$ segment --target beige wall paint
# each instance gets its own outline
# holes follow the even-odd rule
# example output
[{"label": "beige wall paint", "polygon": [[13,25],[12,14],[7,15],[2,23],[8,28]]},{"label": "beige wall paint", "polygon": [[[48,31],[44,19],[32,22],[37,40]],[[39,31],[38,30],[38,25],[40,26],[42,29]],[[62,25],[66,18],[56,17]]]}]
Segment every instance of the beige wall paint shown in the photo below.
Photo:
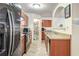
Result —
[{"label": "beige wall paint", "polygon": [[78,48],[79,42],[79,3],[76,3],[72,4],[72,21],[73,19],[72,24],[73,24],[72,27],[72,35],[71,48],[71,55],[75,56],[79,56],[79,51],[78,53],[79,47]]},{"label": "beige wall paint", "polygon": [[71,47],[71,55],[74,56],[79,56],[79,26],[74,24],[73,25],[72,30],[73,28],[72,33]]}]

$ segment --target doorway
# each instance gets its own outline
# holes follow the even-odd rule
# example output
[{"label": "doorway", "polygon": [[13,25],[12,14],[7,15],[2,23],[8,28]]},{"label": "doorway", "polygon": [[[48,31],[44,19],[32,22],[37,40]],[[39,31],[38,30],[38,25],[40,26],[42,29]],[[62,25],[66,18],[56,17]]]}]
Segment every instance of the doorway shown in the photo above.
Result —
[{"label": "doorway", "polygon": [[41,40],[41,25],[42,23],[40,19],[34,19],[33,26],[33,40],[29,50],[28,50],[27,54],[24,54],[25,57],[26,55],[29,56],[48,56],[48,55],[46,51],[45,42],[44,44]]},{"label": "doorway", "polygon": [[34,31],[33,36],[33,40],[37,40],[41,41],[41,20],[37,19],[34,19],[33,25]]}]

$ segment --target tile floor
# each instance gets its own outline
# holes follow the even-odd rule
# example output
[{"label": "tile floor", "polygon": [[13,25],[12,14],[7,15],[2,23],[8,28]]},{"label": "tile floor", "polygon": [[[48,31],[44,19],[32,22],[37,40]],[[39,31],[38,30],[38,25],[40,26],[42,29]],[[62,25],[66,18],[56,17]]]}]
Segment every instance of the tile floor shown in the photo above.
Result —
[{"label": "tile floor", "polygon": [[23,56],[48,56],[48,54],[47,54],[44,41],[42,42],[41,42],[38,40],[34,40],[34,41],[31,45],[26,55],[25,53]]}]

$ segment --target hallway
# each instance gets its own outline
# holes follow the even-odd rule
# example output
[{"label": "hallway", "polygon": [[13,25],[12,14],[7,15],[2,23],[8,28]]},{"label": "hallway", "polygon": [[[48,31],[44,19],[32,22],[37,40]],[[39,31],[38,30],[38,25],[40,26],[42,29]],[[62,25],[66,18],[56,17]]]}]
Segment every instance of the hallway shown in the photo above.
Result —
[{"label": "hallway", "polygon": [[34,40],[34,41],[31,45],[28,52],[26,52],[28,53],[23,55],[25,56],[47,56],[47,52],[46,51],[44,42],[40,42],[39,40]]}]

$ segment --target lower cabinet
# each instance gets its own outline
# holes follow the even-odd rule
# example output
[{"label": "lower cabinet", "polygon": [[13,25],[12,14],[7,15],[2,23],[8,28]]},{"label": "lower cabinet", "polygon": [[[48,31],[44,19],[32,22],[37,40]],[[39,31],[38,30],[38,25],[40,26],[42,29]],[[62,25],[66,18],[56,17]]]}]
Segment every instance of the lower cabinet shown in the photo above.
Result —
[{"label": "lower cabinet", "polygon": [[22,55],[25,53],[26,53],[26,42],[25,35],[22,35],[21,38],[20,45],[21,43],[21,48],[20,48]]},{"label": "lower cabinet", "polygon": [[45,33],[44,32],[40,33],[42,34],[42,40],[45,40]]},{"label": "lower cabinet", "polygon": [[70,39],[65,39],[67,40],[63,39],[59,40],[61,39],[52,39],[54,40],[49,40],[49,55],[52,56],[70,56]]}]

